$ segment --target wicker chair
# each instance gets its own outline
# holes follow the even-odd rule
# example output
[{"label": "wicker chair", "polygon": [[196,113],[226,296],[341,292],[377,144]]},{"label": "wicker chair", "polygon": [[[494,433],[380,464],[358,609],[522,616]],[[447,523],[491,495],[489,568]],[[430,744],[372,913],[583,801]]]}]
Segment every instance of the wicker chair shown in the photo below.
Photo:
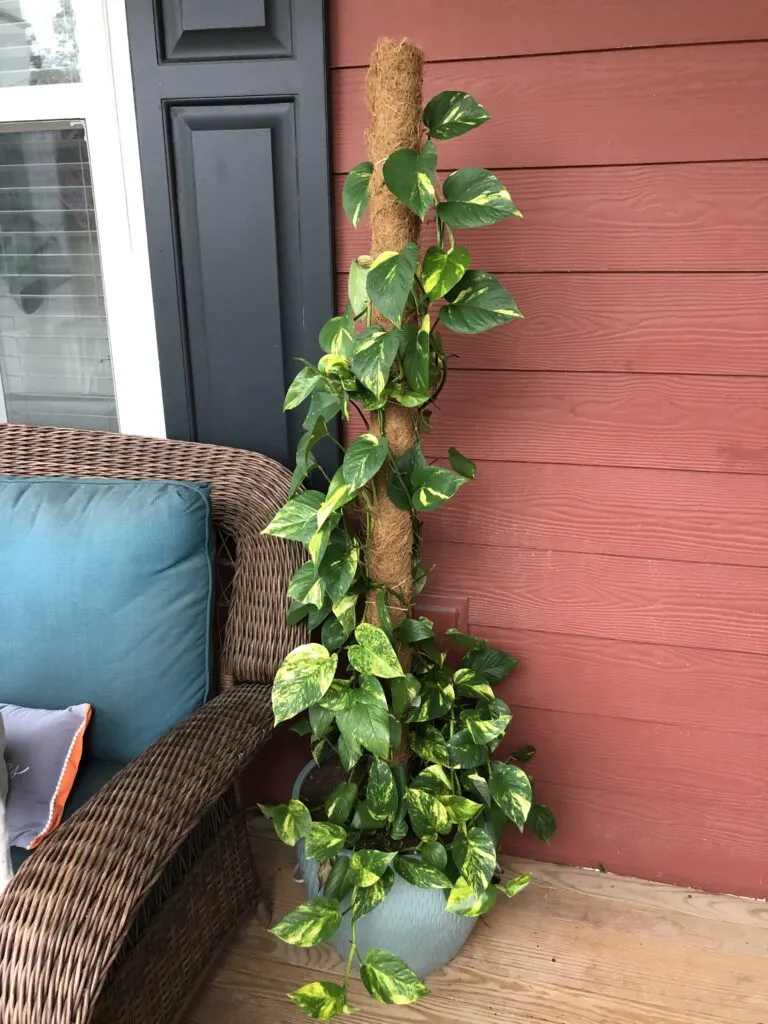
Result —
[{"label": "wicker chair", "polygon": [[270,681],[285,652],[302,641],[302,632],[285,626],[284,587],[301,560],[298,547],[259,534],[287,496],[289,476],[282,467],[262,455],[207,445],[56,428],[0,425],[0,474],[178,479],[210,482],[214,517],[221,536],[235,542],[233,559],[221,558],[220,591],[229,612],[222,616],[218,648],[219,693],[124,769],[54,833],[24,865],[0,898],[0,1021],[4,1024],[165,1024],[177,1020],[217,948],[261,893],[233,783],[271,731]]}]

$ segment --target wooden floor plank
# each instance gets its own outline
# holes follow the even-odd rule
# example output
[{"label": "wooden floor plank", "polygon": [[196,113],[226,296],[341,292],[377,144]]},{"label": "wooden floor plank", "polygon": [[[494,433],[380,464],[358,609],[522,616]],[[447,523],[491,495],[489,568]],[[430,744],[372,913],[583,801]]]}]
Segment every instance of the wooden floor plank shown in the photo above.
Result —
[{"label": "wooden floor plank", "polygon": [[[355,982],[351,1001],[361,1008],[360,1021],[444,1024],[514,1021],[531,1024],[763,1024],[768,971],[768,908],[762,903],[716,896],[582,870],[528,862],[507,862],[511,870],[532,868],[537,880],[525,894],[493,910],[487,928],[481,923],[456,961],[429,980],[432,997],[412,1007],[388,1008],[372,1002]],[[256,1020],[287,1024],[303,1019],[284,993],[310,980],[339,975],[343,965],[329,947],[298,951],[271,938],[253,918],[243,924],[189,1008],[183,1024],[251,1024]],[[280,916],[302,898],[302,888],[292,880],[294,853],[265,835],[260,822],[253,826],[255,851],[267,885],[272,887],[276,916]]]}]

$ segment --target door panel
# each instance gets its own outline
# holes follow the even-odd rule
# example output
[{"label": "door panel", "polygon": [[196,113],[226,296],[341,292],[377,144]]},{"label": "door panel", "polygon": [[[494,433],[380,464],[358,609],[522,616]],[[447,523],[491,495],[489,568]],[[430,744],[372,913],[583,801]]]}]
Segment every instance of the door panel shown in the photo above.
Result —
[{"label": "door panel", "polygon": [[162,6],[164,36],[163,51],[166,60],[213,60],[255,57],[290,57],[292,53],[292,4],[279,0],[220,0],[213,6],[209,0],[165,0]]},{"label": "door panel", "polygon": [[282,417],[282,394],[297,368],[296,359],[315,355],[318,329],[332,312],[332,277],[323,6],[321,0],[279,0],[245,4],[228,0],[211,5],[200,0],[156,0],[156,20],[147,5],[129,5],[128,13],[167,430],[170,436],[256,449],[288,463],[300,431],[301,414]]}]

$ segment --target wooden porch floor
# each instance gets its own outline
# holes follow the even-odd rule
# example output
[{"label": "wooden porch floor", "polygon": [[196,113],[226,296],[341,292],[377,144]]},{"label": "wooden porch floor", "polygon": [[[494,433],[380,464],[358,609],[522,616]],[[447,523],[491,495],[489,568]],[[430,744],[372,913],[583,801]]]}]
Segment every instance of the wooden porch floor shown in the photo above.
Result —
[{"label": "wooden porch floor", "polygon": [[[351,1020],[408,1024],[484,1024],[495,1021],[519,1024],[768,1024],[768,906],[764,903],[707,894],[598,873],[537,863],[530,866],[537,880],[514,901],[500,901],[454,962],[429,980],[432,996],[409,1008],[387,1008],[373,1002],[357,982],[351,1000],[361,1011]],[[285,992],[315,979],[341,973],[341,963],[331,948],[296,950],[271,937],[255,919],[246,923],[228,946],[188,1010],[183,1024],[291,1024],[307,1019],[285,998]],[[276,920],[302,899],[303,888],[292,880],[293,852],[265,834],[262,823],[253,822],[253,840],[264,881],[273,895]]]}]

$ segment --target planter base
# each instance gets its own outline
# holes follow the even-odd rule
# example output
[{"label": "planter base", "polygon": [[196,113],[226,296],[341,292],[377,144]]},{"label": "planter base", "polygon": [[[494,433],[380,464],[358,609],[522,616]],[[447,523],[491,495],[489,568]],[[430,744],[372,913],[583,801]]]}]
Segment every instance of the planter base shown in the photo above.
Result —
[{"label": "planter base", "polygon": [[[397,875],[387,899],[357,923],[357,943],[360,957],[364,958],[369,949],[378,948],[394,953],[422,978],[442,968],[453,959],[466,942],[477,920],[450,913],[445,909],[446,898],[442,890],[417,888]],[[305,882],[310,900],[317,897],[321,890],[316,862],[305,857],[304,844],[301,840],[297,845],[300,873]],[[341,927],[332,942],[341,957],[347,959],[351,942],[351,914],[345,913]],[[315,766],[311,761],[297,778],[293,793],[294,799],[299,799],[303,783]],[[348,897],[343,904],[345,911],[349,905]]]}]

